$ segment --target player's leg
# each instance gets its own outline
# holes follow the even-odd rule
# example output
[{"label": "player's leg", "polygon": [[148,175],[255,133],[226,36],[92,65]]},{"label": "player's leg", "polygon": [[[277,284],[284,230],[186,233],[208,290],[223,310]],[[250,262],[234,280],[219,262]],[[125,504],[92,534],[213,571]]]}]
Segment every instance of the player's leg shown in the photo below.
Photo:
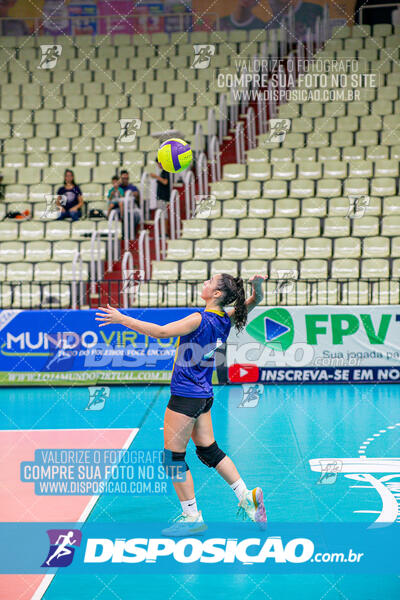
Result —
[{"label": "player's leg", "polygon": [[252,521],[266,522],[266,513],[263,498],[263,493],[261,488],[257,487],[252,490],[248,490],[235,465],[231,459],[221,450],[215,440],[210,409],[200,415],[196,420],[192,433],[192,439],[196,446],[196,452],[201,461],[208,466],[215,469],[231,487],[239,501],[238,514],[247,515]]},{"label": "player's leg", "polygon": [[[195,419],[184,414],[173,411],[167,407],[164,418],[164,449],[173,454],[172,461],[176,461],[178,465],[185,461],[185,455],[188,442],[190,438],[195,421]],[[194,488],[192,476],[188,467],[186,464],[185,479],[183,482],[173,481],[174,488],[181,502],[194,498]]]},{"label": "player's leg", "polygon": [[166,454],[168,454],[168,466],[174,463],[182,470],[182,463],[186,470],[184,471],[185,477],[185,481],[173,481],[174,487],[182,506],[182,514],[177,518],[172,526],[167,528],[162,531],[163,535],[174,536],[184,536],[189,534],[199,533],[207,528],[204,523],[201,511],[198,510],[194,491],[193,479],[188,466],[185,460],[186,449],[196,419],[182,413],[173,411],[167,408],[165,413],[164,422],[164,446]]}]

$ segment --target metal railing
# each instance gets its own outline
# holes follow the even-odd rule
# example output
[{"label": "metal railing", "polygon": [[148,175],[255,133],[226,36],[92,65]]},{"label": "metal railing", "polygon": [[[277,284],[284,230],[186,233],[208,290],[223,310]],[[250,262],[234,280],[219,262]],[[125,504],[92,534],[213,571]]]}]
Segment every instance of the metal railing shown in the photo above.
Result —
[{"label": "metal railing", "polygon": [[[366,305],[400,305],[400,279],[368,278],[370,279],[309,279],[305,280],[269,279],[266,283],[264,301],[260,304],[267,306]],[[0,282],[0,309],[20,309],[79,308],[96,308],[101,302],[119,306],[124,295],[125,278],[116,280],[101,280],[101,297],[90,294],[90,279],[82,282],[82,292],[77,296],[74,290],[81,281],[35,282]],[[127,295],[127,306],[135,306],[143,308],[153,306],[167,307],[182,306],[200,306],[205,303],[201,300],[201,289],[204,281],[150,281],[140,276]],[[245,280],[246,294],[251,294],[251,284]],[[125,266],[132,267],[130,259],[126,257]],[[146,265],[143,266],[146,274]],[[51,286],[50,296],[48,291]]]}]

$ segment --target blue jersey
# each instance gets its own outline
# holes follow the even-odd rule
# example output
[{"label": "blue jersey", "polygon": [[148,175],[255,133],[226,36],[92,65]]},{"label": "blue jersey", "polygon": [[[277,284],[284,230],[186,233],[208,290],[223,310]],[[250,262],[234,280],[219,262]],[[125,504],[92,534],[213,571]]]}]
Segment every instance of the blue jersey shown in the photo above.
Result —
[{"label": "blue jersey", "polygon": [[213,396],[212,381],[212,375],[214,367],[214,354],[216,349],[226,341],[230,332],[231,322],[226,312],[205,309],[200,311],[202,318],[199,327],[191,333],[180,337],[175,357],[171,385],[171,393],[178,396],[198,398],[208,398]]}]

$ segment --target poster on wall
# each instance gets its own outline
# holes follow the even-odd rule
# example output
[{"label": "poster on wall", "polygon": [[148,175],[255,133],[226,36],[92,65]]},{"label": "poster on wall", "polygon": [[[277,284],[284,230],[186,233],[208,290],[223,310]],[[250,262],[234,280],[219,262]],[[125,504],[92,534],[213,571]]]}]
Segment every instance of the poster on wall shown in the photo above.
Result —
[{"label": "poster on wall", "polygon": [[227,343],[227,359],[229,380],[233,383],[291,383],[295,384],[310,383],[388,383],[400,381],[400,308],[396,306],[314,306],[312,307],[258,307],[251,312],[245,330],[239,336],[232,331]]},{"label": "poster on wall", "polygon": [[134,33],[142,34],[146,33],[150,34],[164,31],[163,4],[159,2],[159,3],[151,2],[153,3],[142,3],[136,6],[132,14],[136,17],[133,21],[134,29]]}]

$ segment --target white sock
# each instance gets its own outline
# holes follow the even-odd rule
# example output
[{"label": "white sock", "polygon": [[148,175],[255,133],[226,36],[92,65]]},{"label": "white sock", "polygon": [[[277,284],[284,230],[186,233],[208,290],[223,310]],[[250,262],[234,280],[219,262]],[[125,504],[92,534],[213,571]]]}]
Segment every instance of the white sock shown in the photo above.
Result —
[{"label": "white sock", "polygon": [[197,505],[195,497],[194,498],[190,500],[182,501],[181,502],[182,509],[184,514],[194,515],[198,513]]},{"label": "white sock", "polygon": [[240,502],[240,499],[241,501],[244,492],[248,490],[243,480],[241,478],[229,486],[231,487],[231,488],[235,493]]}]

